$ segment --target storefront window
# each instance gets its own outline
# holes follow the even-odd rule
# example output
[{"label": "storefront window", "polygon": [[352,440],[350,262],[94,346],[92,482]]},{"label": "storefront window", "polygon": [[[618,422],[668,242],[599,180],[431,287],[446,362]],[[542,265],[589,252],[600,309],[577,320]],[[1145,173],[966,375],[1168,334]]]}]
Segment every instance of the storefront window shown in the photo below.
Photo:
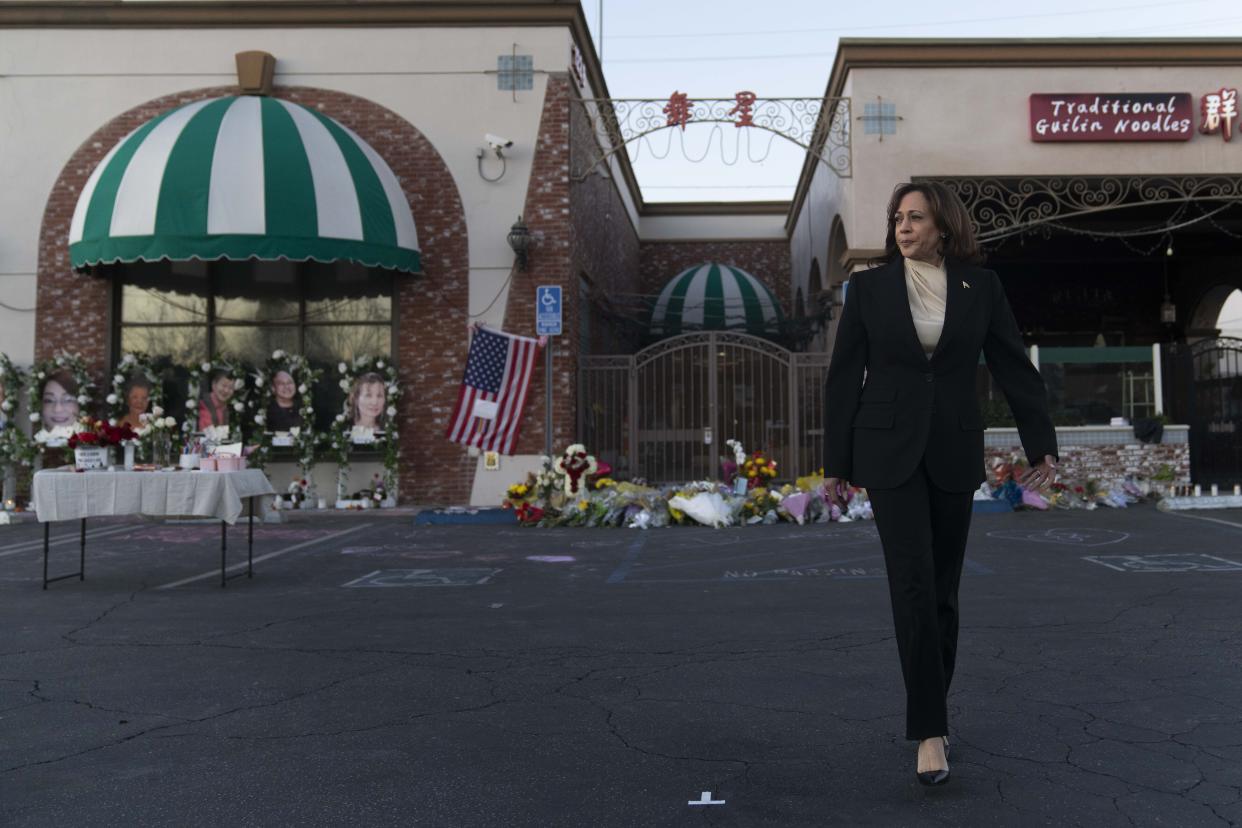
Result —
[{"label": "storefront window", "polygon": [[1151,346],[1128,347],[1056,348],[1042,349],[1040,353],[1040,371],[1047,387],[1050,410],[1056,425],[1107,425],[1113,417],[1124,417],[1131,423],[1140,418],[1155,416],[1155,393]]},{"label": "storefront window", "polygon": [[[242,262],[160,263],[110,267],[110,275],[117,286],[118,319],[118,352],[137,351],[180,365],[192,365],[214,354],[224,354],[253,366],[261,365],[275,349],[304,354],[328,379],[335,376],[338,364],[362,355],[391,356],[393,273],[344,263]],[[316,409],[325,419],[340,406],[339,388],[333,379],[316,393]]]}]

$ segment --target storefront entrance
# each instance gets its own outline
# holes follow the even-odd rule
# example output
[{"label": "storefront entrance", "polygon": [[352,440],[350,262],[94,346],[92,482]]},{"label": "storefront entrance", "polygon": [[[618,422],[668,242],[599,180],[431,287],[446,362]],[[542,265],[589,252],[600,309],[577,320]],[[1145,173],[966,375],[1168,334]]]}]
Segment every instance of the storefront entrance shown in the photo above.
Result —
[{"label": "storefront entrance", "polygon": [[582,357],[580,373],[580,435],[587,446],[625,477],[641,478],[654,483],[720,478],[722,461],[733,456],[725,441],[739,439],[748,453],[760,450],[778,462],[779,479],[792,479],[820,468],[823,445],[823,390],[828,362],[826,353],[792,353],[762,338],[731,332],[700,332],[665,339],[631,356]]},{"label": "storefront entrance", "polygon": [[1192,481],[1205,485],[1216,484],[1229,491],[1234,484],[1242,483],[1242,339],[1223,337],[1202,340],[1189,346],[1180,346],[1175,356],[1177,377],[1186,385],[1181,397],[1186,401],[1180,416],[1190,427],[1191,473]]}]

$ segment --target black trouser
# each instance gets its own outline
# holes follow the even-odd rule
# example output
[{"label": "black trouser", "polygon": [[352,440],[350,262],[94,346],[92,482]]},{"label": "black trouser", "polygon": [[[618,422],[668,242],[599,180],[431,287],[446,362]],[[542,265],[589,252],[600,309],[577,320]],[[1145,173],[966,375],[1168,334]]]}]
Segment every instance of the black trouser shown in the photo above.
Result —
[{"label": "black trouser", "polygon": [[906,691],[906,739],[920,740],[948,734],[946,700],[954,668],[959,625],[957,595],[972,510],[973,492],[947,492],[937,488],[930,479],[922,460],[909,480],[893,489],[867,489],[885,557],[897,643]]}]

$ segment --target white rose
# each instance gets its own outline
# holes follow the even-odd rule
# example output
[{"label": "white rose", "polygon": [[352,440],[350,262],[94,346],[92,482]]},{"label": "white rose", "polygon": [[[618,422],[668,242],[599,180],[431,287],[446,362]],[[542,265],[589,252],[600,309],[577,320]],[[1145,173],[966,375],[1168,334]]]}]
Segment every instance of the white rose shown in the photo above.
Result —
[{"label": "white rose", "polygon": [[343,362],[338,364],[338,371],[343,374],[347,373],[348,369],[345,363]]},{"label": "white rose", "polygon": [[345,421],[345,417],[342,413],[335,416],[335,422],[339,423],[343,423]]},{"label": "white rose", "polygon": [[9,411],[13,408],[11,402],[6,399],[3,403],[0,403],[0,410]]},{"label": "white rose", "polygon": [[255,384],[256,388],[263,388],[264,380],[262,376],[256,376],[255,380]]},{"label": "white rose", "polygon": [[79,395],[77,398],[77,402],[81,405],[86,405],[89,401],[87,396],[83,395]]},{"label": "white rose", "polygon": [[203,362],[200,367],[202,372],[206,373],[210,371],[212,366],[210,362]]},{"label": "white rose", "polygon": [[291,437],[296,438],[300,435],[300,428],[295,426],[290,428],[289,431]]},{"label": "white rose", "polygon": [[116,426],[117,422],[116,418],[112,417],[113,418],[109,418],[108,422],[110,426]]},{"label": "white rose", "polygon": [[384,368],[386,366],[385,365],[384,361],[380,360],[376,362],[376,367],[380,369]]},{"label": "white rose", "polygon": [[196,405],[196,401],[192,399],[187,399],[184,406],[188,409],[193,409]]},{"label": "white rose", "polygon": [[350,389],[350,384],[347,379],[343,379],[339,381],[339,386],[344,390],[348,392]]},{"label": "white rose", "polygon": [[120,384],[125,381],[125,377],[120,374],[116,374],[118,375],[114,375],[114,384]]},{"label": "white rose", "polygon": [[386,410],[387,416],[392,417],[396,416],[397,412],[396,408],[390,405]]},{"label": "white rose", "polygon": [[303,414],[310,415],[314,413],[314,408],[309,406],[301,410]]},{"label": "white rose", "polygon": [[37,375],[38,379],[44,379],[46,375],[44,371],[39,371]]},{"label": "white rose", "polygon": [[254,418],[255,423],[262,426],[265,422],[265,416],[261,414],[256,414]]},{"label": "white rose", "polygon": [[38,422],[40,419],[40,414],[37,412],[32,412],[28,415],[31,422]]},{"label": "white rose", "polygon": [[244,404],[239,401],[233,403],[233,409],[237,412],[242,412],[244,409]]},{"label": "white rose", "polygon": [[157,417],[161,417],[164,413],[164,409],[157,405],[152,407],[152,414]]},{"label": "white rose", "polygon": [[394,383],[389,383],[386,388],[389,394],[395,394],[397,391],[397,385]]},{"label": "white rose", "polygon": [[118,401],[118,396],[114,393],[110,393],[112,394],[107,395],[106,400],[108,404],[116,404]]},{"label": "white rose", "polygon": [[176,424],[175,419],[170,416],[163,419],[163,423],[165,428],[173,428]]},{"label": "white rose", "polygon": [[298,386],[298,393],[303,394],[307,393],[307,387],[304,383]]},{"label": "white rose", "polygon": [[272,359],[279,359],[283,358],[286,354],[282,350],[278,349],[272,352]]},{"label": "white rose", "polygon": [[245,381],[242,379],[236,379],[234,382],[234,390],[238,391],[242,390],[245,386]]}]

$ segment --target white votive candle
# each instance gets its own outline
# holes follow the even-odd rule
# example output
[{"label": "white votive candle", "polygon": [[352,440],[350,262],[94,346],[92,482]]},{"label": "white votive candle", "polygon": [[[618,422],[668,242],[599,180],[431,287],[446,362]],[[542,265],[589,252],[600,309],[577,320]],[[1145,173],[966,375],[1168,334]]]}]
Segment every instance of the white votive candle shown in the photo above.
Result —
[{"label": "white votive candle", "polygon": [[1234,496],[1238,496],[1242,495],[1242,485],[1237,484],[1235,483],[1233,487],[1233,492]]},{"label": "white votive candle", "polygon": [[1200,497],[1202,492],[1200,484],[1195,484],[1193,488],[1193,493],[1195,497]]},{"label": "white votive candle", "polygon": [[1218,484],[1211,484],[1210,490],[1210,494],[1214,497],[1218,495]]}]

